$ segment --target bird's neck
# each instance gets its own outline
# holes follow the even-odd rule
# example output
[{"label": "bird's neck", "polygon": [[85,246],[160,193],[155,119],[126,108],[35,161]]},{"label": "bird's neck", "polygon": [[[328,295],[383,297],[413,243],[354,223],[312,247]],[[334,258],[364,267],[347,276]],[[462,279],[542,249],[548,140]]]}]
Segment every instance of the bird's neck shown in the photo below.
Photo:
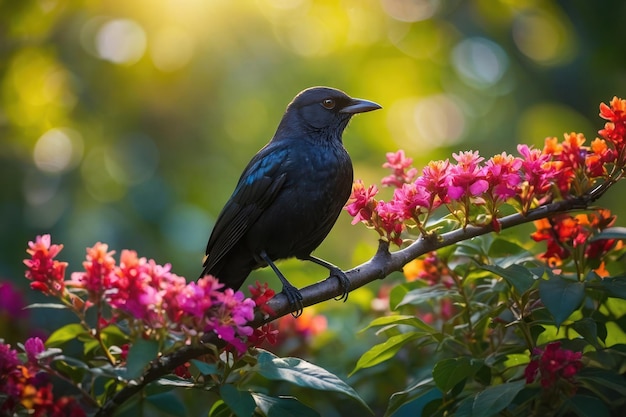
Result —
[{"label": "bird's neck", "polygon": [[325,127],[319,128],[303,123],[295,123],[289,120],[283,119],[279,125],[272,139],[273,142],[298,139],[307,141],[316,144],[328,146],[336,145],[343,146],[342,139],[343,132],[347,124],[340,126]]}]

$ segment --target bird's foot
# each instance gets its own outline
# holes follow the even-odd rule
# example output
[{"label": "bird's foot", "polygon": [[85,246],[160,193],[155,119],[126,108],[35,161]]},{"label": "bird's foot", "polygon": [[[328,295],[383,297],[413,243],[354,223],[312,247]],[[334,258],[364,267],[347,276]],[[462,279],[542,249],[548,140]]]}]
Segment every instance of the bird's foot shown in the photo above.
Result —
[{"label": "bird's foot", "polygon": [[294,318],[298,318],[302,314],[304,306],[302,302],[303,298],[299,290],[295,287],[290,284],[284,284],[282,291],[286,296],[291,308],[297,308],[291,313]]},{"label": "bird's foot", "polygon": [[349,279],[345,273],[340,269],[336,267],[331,267],[333,268],[329,268],[331,278],[332,276],[336,277],[339,281],[340,285],[343,290],[342,295],[335,298],[336,301],[341,301],[346,302],[348,298],[348,295],[350,291],[351,283]]}]

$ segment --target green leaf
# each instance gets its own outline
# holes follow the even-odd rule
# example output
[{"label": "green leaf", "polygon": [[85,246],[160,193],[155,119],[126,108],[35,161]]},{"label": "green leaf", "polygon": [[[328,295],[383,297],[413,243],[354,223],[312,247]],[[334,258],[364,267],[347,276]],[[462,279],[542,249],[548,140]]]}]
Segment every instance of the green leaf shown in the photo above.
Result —
[{"label": "green leaf", "polygon": [[559,327],[574,311],[580,307],[585,295],[585,285],[581,282],[565,279],[559,275],[553,275],[551,274],[547,280],[541,280],[539,284],[539,291],[541,299],[554,318],[556,326]]},{"label": "green leaf", "polygon": [[325,369],[298,358],[289,357],[285,358],[278,357],[266,351],[261,350],[258,356],[258,361],[256,368],[259,374],[270,380],[279,380],[286,381],[301,387],[319,390],[337,392],[347,395],[356,400],[366,409],[371,412],[369,408],[362,398],[352,388],[339,378]]},{"label": "green leaf", "polygon": [[601,387],[607,388],[616,392],[621,396],[626,397],[626,377],[616,373],[614,371],[597,368],[586,367],[582,369],[576,377],[579,382],[590,389]]},{"label": "green leaf", "polygon": [[408,342],[423,336],[423,333],[410,332],[393,336],[384,342],[376,345],[371,348],[360,357],[354,369],[349,375],[350,376],[360,369],[371,367],[390,359]]},{"label": "green leaf", "polygon": [[610,417],[610,412],[602,401],[595,397],[582,395],[577,395],[568,399],[566,403],[567,407],[574,412],[577,417]]},{"label": "green leaf", "polygon": [[607,291],[608,295],[615,298],[626,299],[626,277],[622,276],[618,276],[616,277],[609,277],[602,279],[600,284],[603,289]]},{"label": "green leaf", "polygon": [[159,350],[158,342],[151,340],[147,340],[140,338],[130,347],[127,359],[126,378],[130,379],[134,379],[140,376],[148,364],[157,357]]},{"label": "green leaf", "polygon": [[514,399],[517,395],[525,386],[525,381],[523,380],[513,382],[490,386],[476,395],[473,403],[472,412],[472,417],[487,417],[495,415],[506,408]]},{"label": "green leaf", "polygon": [[361,331],[364,331],[373,327],[393,325],[408,325],[419,329],[431,334],[438,333],[435,329],[428,325],[418,318],[414,316],[408,315],[394,315],[390,316],[386,316],[378,318],[374,320],[365,328]]},{"label": "green leaf", "polygon": [[170,415],[180,417],[186,417],[188,413],[184,403],[179,399],[179,397],[172,392],[164,393],[146,397],[146,401],[156,407],[159,411],[167,413]]},{"label": "green leaf", "polygon": [[506,282],[516,290],[519,295],[523,294],[531,288],[535,282],[536,276],[528,269],[523,266],[514,264],[505,268],[495,265],[482,265],[481,268],[502,277]]},{"label": "green leaf", "polygon": [[432,378],[427,378],[425,379],[420,379],[414,384],[409,387],[405,390],[392,394],[389,400],[387,409],[384,416],[390,416],[397,411],[404,405],[408,403],[416,400],[434,391],[440,392],[436,387]]},{"label": "green leaf", "polygon": [[77,339],[79,336],[88,334],[86,330],[83,327],[83,326],[77,323],[71,323],[73,324],[68,324],[54,331],[46,341],[45,345],[48,347],[57,347],[61,346],[67,342],[71,340]]},{"label": "green leaf", "polygon": [[230,384],[224,384],[226,385],[221,385],[219,389],[221,398],[236,415],[238,417],[245,417],[252,416],[256,407],[255,401],[249,391],[242,391]]},{"label": "green leaf", "polygon": [[213,375],[218,374],[218,368],[216,364],[215,363],[211,363],[211,364],[195,359],[191,359],[190,361],[198,370],[202,375]]},{"label": "green leaf", "polygon": [[397,308],[406,305],[418,305],[423,303],[432,301],[450,294],[450,290],[449,290],[442,286],[434,286],[426,288],[422,288],[410,291],[405,295],[401,302],[394,307]]},{"label": "green leaf", "polygon": [[589,343],[593,346],[599,349],[597,326],[595,321],[592,319],[587,317],[582,319],[575,322],[572,327],[577,332]]},{"label": "green leaf", "polygon": [[432,372],[433,378],[437,386],[441,391],[446,392],[450,390],[463,380],[474,375],[479,370],[483,364],[483,362],[478,360],[466,357],[461,357],[457,358],[444,359],[436,363]]},{"label": "green leaf", "polygon": [[107,346],[111,346],[115,345],[120,346],[128,342],[129,338],[118,326],[114,325],[110,325],[101,330],[101,334],[102,338]]},{"label": "green leaf", "polygon": [[391,310],[396,310],[406,295],[406,294],[415,289],[421,288],[428,287],[428,285],[425,281],[419,280],[414,281],[394,286],[391,291],[389,297],[389,303]]},{"label": "green leaf", "polygon": [[155,385],[164,387],[181,388],[192,388],[196,386],[192,381],[182,378],[175,376],[170,375],[159,379],[153,382]]},{"label": "green leaf", "polygon": [[216,401],[211,408],[208,414],[209,417],[231,417],[232,414],[230,409],[223,400],[219,399],[221,400]]},{"label": "green leaf", "polygon": [[57,309],[67,309],[68,307],[62,304],[58,303],[33,303],[23,308],[28,309],[40,308]]},{"label": "green leaf", "polygon": [[298,401],[295,397],[272,397],[258,393],[253,393],[252,396],[259,409],[268,417],[320,417],[319,413]]},{"label": "green leaf", "polygon": [[598,240],[613,239],[617,239],[626,240],[626,227],[610,227],[605,229],[600,233],[596,235],[589,239],[590,243]]},{"label": "green leaf", "polygon": [[70,378],[76,385],[82,382],[84,376],[87,372],[89,368],[86,364],[80,361],[74,360],[80,364],[71,364],[65,360],[61,360],[57,357],[53,362],[56,369],[63,375]]},{"label": "green leaf", "polygon": [[487,255],[491,258],[513,258],[517,260],[521,257],[529,257],[530,253],[524,248],[517,243],[505,238],[496,238],[489,244],[488,249]]}]

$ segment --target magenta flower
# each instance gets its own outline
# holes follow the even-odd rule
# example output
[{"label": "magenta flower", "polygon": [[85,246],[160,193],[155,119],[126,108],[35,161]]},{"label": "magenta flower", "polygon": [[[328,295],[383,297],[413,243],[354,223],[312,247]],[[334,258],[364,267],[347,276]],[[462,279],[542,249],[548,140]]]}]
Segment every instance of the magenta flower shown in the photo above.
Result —
[{"label": "magenta flower", "polygon": [[552,180],[557,176],[557,168],[552,164],[550,164],[551,155],[542,153],[540,149],[534,149],[530,148],[526,145],[521,144],[517,146],[518,151],[522,156],[522,166],[523,178],[535,191],[536,195],[542,195],[549,190]]},{"label": "magenta flower", "polygon": [[502,154],[496,155],[488,160],[485,165],[485,177],[495,199],[506,200],[516,195],[518,186],[521,181],[520,173],[519,171],[522,165],[522,160],[504,152]]},{"label": "magenta flower", "polygon": [[32,364],[37,364],[38,361],[37,356],[46,350],[43,341],[38,337],[34,337],[26,340],[24,344],[24,349],[27,355],[28,361]]},{"label": "magenta flower", "polygon": [[22,293],[10,282],[0,282],[0,313],[5,312],[11,319],[18,319],[27,315],[27,310],[24,309],[26,305]]},{"label": "magenta flower", "polygon": [[457,165],[451,165],[448,172],[448,184],[447,193],[450,199],[455,200],[460,200],[466,197],[473,197],[481,195],[488,189],[489,185],[485,178],[484,170],[479,164],[485,159],[480,157],[478,152],[467,151],[452,155],[457,162]]},{"label": "magenta flower", "polygon": [[208,275],[195,282],[191,282],[185,285],[176,296],[177,307],[195,323],[194,327],[198,328],[202,327],[205,315],[210,308],[214,306],[217,302],[219,291],[223,286],[215,277]]},{"label": "magenta flower", "polygon": [[243,342],[243,338],[253,335],[253,328],[246,324],[254,318],[255,303],[252,299],[246,298],[240,290],[236,292],[229,288],[223,292],[217,292],[217,297],[219,305],[212,310],[212,314],[207,317],[207,325],[204,331],[214,331],[219,337],[233,346],[238,352],[243,353],[247,348],[246,344]]}]

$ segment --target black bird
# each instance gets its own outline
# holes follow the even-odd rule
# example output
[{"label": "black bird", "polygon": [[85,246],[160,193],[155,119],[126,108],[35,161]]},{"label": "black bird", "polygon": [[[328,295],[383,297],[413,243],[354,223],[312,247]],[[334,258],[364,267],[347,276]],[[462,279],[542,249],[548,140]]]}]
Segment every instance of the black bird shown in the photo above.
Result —
[{"label": "black bird", "polygon": [[345,299],[349,290],[349,280],[340,268],[311,255],[329,233],[351,193],[353,170],[350,158],[342,143],[342,134],[353,115],[382,108],[377,103],[353,98],[336,89],[325,87],[313,87],[300,92],[288,106],[272,139],[252,159],[244,170],[232,195],[219,215],[208,241],[202,276],[210,274],[218,278],[227,288],[239,289],[253,269],[269,265],[282,281],[283,291],[291,304],[297,307],[297,315],[302,311],[301,292],[288,282],[273,261],[292,257],[313,262],[326,268],[341,281]]}]

